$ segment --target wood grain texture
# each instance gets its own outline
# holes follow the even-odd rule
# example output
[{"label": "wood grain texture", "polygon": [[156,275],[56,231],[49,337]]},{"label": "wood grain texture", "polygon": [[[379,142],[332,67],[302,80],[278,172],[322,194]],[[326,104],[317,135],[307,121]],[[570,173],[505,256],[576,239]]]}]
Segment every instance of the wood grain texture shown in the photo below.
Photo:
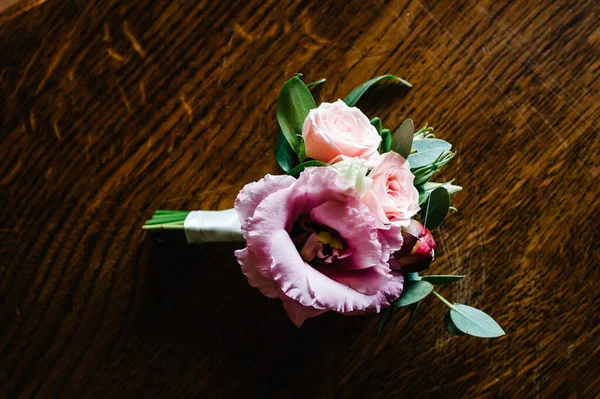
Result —
[{"label": "wood grain texture", "polygon": [[[0,15],[0,397],[249,397],[588,398],[600,396],[600,248],[598,244],[600,152],[600,3],[594,1],[461,0],[457,2],[424,0],[322,1],[179,1],[49,0],[25,12]],[[296,330],[277,301],[268,299],[247,285],[228,244],[192,247],[154,243],[139,228],[156,208],[228,209],[243,184],[278,171],[273,156],[276,99],[280,86],[297,71],[309,80],[328,79],[316,93],[317,101],[335,100],[374,75],[393,72],[415,84],[408,93],[390,86],[358,104],[370,116],[380,116],[392,130],[406,117],[435,125],[438,135],[454,144],[458,154],[441,177],[456,177],[465,190],[454,198],[459,211],[433,233],[440,247],[432,272],[467,274],[468,280],[440,290],[448,299],[482,308],[498,320],[508,334],[497,340],[451,337],[443,328],[444,307],[432,298],[421,305],[415,326],[407,330],[405,314],[382,339],[373,337],[378,316],[350,317],[327,313]]]}]

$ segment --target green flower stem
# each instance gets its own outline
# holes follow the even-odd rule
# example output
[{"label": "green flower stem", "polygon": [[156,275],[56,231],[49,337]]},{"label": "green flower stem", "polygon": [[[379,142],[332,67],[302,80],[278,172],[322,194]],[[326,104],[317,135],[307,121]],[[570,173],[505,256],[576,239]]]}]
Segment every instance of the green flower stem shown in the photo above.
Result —
[{"label": "green flower stem", "polygon": [[441,301],[452,310],[456,310],[455,306],[453,305],[449,302],[443,297],[434,290],[431,292]]},{"label": "green flower stem", "polygon": [[186,218],[190,211],[157,210],[150,219],[146,221],[145,225],[143,226],[143,230],[151,231],[170,230],[184,230],[184,222]]},{"label": "green flower stem", "polygon": [[157,210],[153,216],[154,217],[160,216],[181,215],[186,215],[190,212],[188,211],[177,211],[161,210]]},{"label": "green flower stem", "polygon": [[185,215],[171,214],[165,214],[161,215],[155,215],[149,220],[152,221],[162,221],[166,220],[175,221],[180,221],[182,217],[185,217]]}]

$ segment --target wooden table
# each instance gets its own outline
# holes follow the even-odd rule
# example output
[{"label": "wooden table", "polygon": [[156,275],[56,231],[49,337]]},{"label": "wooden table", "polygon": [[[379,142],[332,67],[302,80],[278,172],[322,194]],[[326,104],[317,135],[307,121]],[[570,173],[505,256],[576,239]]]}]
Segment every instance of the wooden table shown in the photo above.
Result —
[{"label": "wooden table", "polygon": [[[600,248],[598,244],[600,151],[600,4],[595,1],[568,2],[391,0],[319,2],[40,0],[15,4],[0,15],[0,240],[0,397],[283,397],[408,397],[589,398],[600,395]],[[443,326],[444,306],[432,298],[423,303],[413,328],[406,328],[407,315],[400,316],[384,337],[375,338],[377,316],[351,317],[329,314],[308,321],[300,330],[292,325],[278,301],[268,299],[249,286],[232,255],[235,245],[190,246],[154,243],[139,228],[155,209],[228,209],[243,184],[279,171],[273,158],[276,100],[281,85],[298,71],[308,80],[328,79],[316,93],[317,101],[333,101],[372,76],[393,72],[415,84],[410,92],[387,86],[358,104],[370,117],[380,116],[391,129],[407,117],[434,125],[439,136],[453,143],[458,154],[440,178],[455,178],[465,188],[454,200],[459,210],[433,233],[440,246],[432,273],[467,273],[468,280],[440,290],[447,298],[481,308],[498,319],[508,335],[496,340],[449,336]]]}]

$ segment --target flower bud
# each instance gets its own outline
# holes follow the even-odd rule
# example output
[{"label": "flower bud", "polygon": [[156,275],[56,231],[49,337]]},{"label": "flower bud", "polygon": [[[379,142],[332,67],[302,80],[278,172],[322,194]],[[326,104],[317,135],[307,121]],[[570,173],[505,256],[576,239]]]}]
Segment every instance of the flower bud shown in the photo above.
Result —
[{"label": "flower bud", "polygon": [[394,253],[394,257],[398,263],[402,272],[418,272],[428,268],[434,258],[434,251],[436,248],[436,244],[430,231],[421,224],[415,220],[411,220],[410,225],[402,228],[402,234],[404,241],[400,250]]}]

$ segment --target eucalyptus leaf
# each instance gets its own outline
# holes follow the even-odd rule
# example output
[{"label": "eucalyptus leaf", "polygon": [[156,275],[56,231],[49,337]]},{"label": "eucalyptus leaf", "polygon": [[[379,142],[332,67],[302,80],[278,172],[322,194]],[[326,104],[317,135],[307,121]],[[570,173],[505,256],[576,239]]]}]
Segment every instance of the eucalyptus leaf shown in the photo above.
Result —
[{"label": "eucalyptus leaf", "polygon": [[462,332],[476,337],[487,338],[493,338],[501,336],[505,334],[503,330],[494,319],[481,310],[462,304],[454,304],[452,309],[450,311],[450,318],[458,330]]},{"label": "eucalyptus leaf", "polygon": [[392,306],[389,307],[384,309],[380,312],[380,317],[378,325],[377,335],[379,336],[387,325],[392,319],[396,309]]},{"label": "eucalyptus leaf", "polygon": [[399,298],[395,300],[392,304],[397,307],[402,307],[410,305],[414,303],[418,302],[429,295],[433,290],[433,286],[431,283],[423,281],[407,281],[404,286],[404,290]]},{"label": "eucalyptus leaf", "polygon": [[302,140],[301,136],[303,124],[310,110],[316,107],[315,101],[306,85],[302,82],[297,75],[286,82],[283,86],[280,92],[277,103],[277,118],[282,131],[286,139],[295,153],[299,153],[300,144]]},{"label": "eucalyptus leaf", "polygon": [[298,158],[296,154],[286,139],[283,133],[280,130],[276,138],[275,149],[275,158],[277,162],[281,169],[287,173],[299,164]]},{"label": "eucalyptus leaf", "polygon": [[422,210],[421,219],[426,228],[430,230],[438,227],[443,221],[448,212],[450,205],[450,197],[447,190],[441,186],[433,190],[421,208]]},{"label": "eucalyptus leaf", "polygon": [[415,316],[420,304],[420,301],[419,301],[410,305],[410,313],[409,318],[407,324],[410,326]]},{"label": "eucalyptus leaf", "polygon": [[405,281],[418,281],[421,279],[418,272],[408,272],[404,274]]},{"label": "eucalyptus leaf", "polygon": [[309,89],[313,89],[312,88],[317,86],[325,82],[326,80],[326,78],[323,78],[317,81],[311,82],[306,85]]},{"label": "eucalyptus leaf", "polygon": [[446,141],[439,139],[423,139],[421,140],[414,140],[412,143],[412,151],[416,150],[416,152],[411,153],[407,158],[412,171],[413,170],[425,167],[439,160],[441,156],[450,150],[452,146]]},{"label": "eucalyptus leaf", "polygon": [[463,275],[426,275],[421,277],[421,280],[429,282],[435,285],[443,285],[450,284],[454,282],[459,281],[466,277]]},{"label": "eucalyptus leaf", "polygon": [[389,79],[394,80],[401,83],[410,88],[413,85],[408,82],[394,75],[388,74],[376,77],[364,83],[357,87],[348,94],[344,100],[347,105],[351,107],[355,105],[368,89],[372,87],[375,84],[383,80]]},{"label": "eucalyptus leaf", "polygon": [[296,176],[300,174],[304,169],[308,167],[319,166],[329,166],[329,164],[319,161],[314,160],[310,160],[302,163],[294,168],[288,172],[289,175]]},{"label": "eucalyptus leaf", "polygon": [[444,320],[446,328],[449,333],[453,335],[460,336],[465,335],[465,333],[464,333],[458,329],[452,320],[450,314],[451,310],[449,310],[445,315]]},{"label": "eucalyptus leaf", "polygon": [[391,145],[391,149],[406,159],[409,155],[411,151],[413,141],[414,129],[414,123],[412,119],[408,118],[403,122],[393,135]]}]

